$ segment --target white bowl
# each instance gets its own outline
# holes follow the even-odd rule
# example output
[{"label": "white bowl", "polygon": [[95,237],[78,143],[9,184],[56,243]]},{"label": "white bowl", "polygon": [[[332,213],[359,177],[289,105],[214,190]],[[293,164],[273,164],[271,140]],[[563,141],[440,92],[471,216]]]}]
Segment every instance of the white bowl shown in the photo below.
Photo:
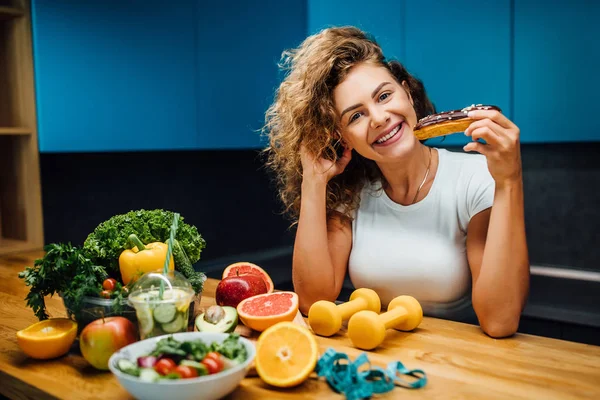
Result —
[{"label": "white bowl", "polygon": [[[120,384],[133,396],[138,399],[149,400],[157,399],[182,400],[192,399],[199,400],[211,400],[221,398],[232,392],[246,375],[255,356],[255,347],[252,342],[242,337],[238,338],[246,348],[248,357],[245,362],[215,374],[193,378],[174,380],[167,380],[156,382],[145,382],[134,376],[122,372],[116,367],[119,359],[125,358],[135,363],[138,357],[149,354],[154,349],[157,342],[167,336],[159,336],[130,344],[114,353],[110,358],[108,364],[111,371],[117,378]],[[173,338],[179,341],[188,341],[201,339],[208,345],[213,342],[221,343],[228,337],[229,333],[193,332],[173,333]]]}]

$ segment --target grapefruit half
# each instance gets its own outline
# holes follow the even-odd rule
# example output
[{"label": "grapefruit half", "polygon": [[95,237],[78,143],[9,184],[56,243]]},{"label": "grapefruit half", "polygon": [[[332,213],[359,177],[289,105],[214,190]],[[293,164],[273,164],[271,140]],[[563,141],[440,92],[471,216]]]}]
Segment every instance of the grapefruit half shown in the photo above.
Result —
[{"label": "grapefruit half", "polygon": [[253,296],[245,299],[238,304],[237,309],[238,315],[243,324],[248,327],[257,331],[261,332],[274,325],[279,322],[288,321],[293,321],[298,311],[299,305],[298,297],[296,293],[288,291],[269,293]]},{"label": "grapefruit half", "polygon": [[274,290],[274,285],[269,275],[262,268],[255,264],[248,262],[237,262],[226,267],[223,272],[222,279],[224,279],[230,276],[235,276],[244,275],[248,274],[261,276],[264,281],[267,288],[267,293],[272,293]]}]

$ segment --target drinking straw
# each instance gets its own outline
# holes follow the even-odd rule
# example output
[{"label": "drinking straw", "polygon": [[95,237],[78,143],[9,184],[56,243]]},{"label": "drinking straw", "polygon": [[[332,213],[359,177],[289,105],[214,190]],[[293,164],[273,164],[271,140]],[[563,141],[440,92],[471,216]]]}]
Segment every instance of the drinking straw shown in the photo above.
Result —
[{"label": "drinking straw", "polygon": [[[178,226],[178,221],[180,214],[178,213],[174,213],[173,223],[172,223],[170,231],[170,236],[168,240],[168,248],[163,270],[163,275],[168,275],[170,262],[173,246],[173,244]],[[161,301],[163,299],[164,287],[164,280],[161,279],[159,293],[159,297]]]}]

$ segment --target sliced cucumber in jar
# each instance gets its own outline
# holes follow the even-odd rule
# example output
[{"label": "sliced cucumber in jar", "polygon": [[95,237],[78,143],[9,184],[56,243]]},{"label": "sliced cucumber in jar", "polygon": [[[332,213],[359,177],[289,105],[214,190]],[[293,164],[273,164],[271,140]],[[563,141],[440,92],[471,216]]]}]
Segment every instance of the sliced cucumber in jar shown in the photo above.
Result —
[{"label": "sliced cucumber in jar", "polygon": [[138,320],[138,324],[140,328],[140,333],[142,337],[146,337],[147,335],[151,333],[154,328],[154,324],[152,312],[151,308],[141,307],[136,308],[136,316]]},{"label": "sliced cucumber in jar", "polygon": [[171,322],[175,319],[177,312],[177,307],[173,304],[168,303],[164,303],[156,306],[154,310],[154,318],[157,322],[161,324],[165,324]]},{"label": "sliced cucumber in jar", "polygon": [[161,324],[161,326],[164,332],[169,333],[174,333],[180,331],[184,328],[186,322],[182,316],[182,315],[178,313],[173,321],[166,323]]}]

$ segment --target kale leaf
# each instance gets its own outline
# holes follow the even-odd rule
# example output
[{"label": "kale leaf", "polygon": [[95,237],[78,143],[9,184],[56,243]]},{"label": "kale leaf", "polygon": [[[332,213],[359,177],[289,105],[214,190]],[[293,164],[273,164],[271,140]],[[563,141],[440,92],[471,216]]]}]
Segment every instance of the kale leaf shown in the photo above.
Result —
[{"label": "kale leaf", "polygon": [[[118,259],[123,250],[131,248],[128,238],[131,233],[136,234],[143,243],[160,242],[166,242],[169,237],[171,225],[173,221],[173,212],[160,209],[150,210],[142,209],[114,216],[98,225],[93,232],[89,234],[83,246],[84,251],[92,260],[96,264],[104,266],[112,277],[120,277]],[[182,273],[190,282],[197,293],[201,293],[206,276],[202,273],[195,271],[192,265],[200,259],[201,252],[206,246],[206,242],[199,233],[196,227],[183,222],[183,217],[179,217],[178,228],[176,235],[178,245],[183,251],[174,251],[175,266],[176,270]]]}]

